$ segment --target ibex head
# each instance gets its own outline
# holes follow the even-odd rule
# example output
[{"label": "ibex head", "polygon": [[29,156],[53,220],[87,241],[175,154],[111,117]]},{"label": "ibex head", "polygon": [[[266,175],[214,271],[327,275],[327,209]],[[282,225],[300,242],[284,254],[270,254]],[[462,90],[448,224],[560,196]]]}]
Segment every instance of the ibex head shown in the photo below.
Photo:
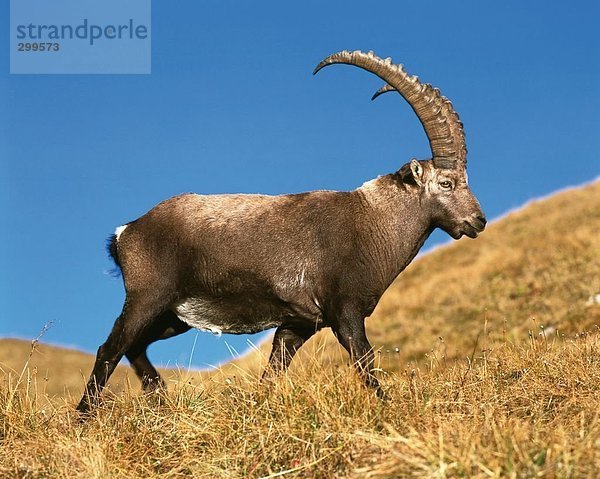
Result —
[{"label": "ibex head", "polygon": [[412,160],[400,170],[406,182],[414,185],[419,191],[422,207],[429,210],[433,221],[433,225],[442,229],[455,239],[459,239],[463,234],[474,239],[485,227],[486,221],[478,202],[468,186],[466,170],[464,166],[458,166],[454,168],[443,168],[435,167],[435,162],[430,160],[426,161]]},{"label": "ibex head", "polygon": [[421,200],[422,207],[430,210],[433,226],[439,227],[456,239],[464,235],[474,238],[484,229],[486,221],[479,204],[468,186],[466,170],[466,158],[467,152],[462,124],[450,101],[441,95],[440,91],[428,84],[422,84],[416,76],[409,76],[404,70],[402,65],[393,64],[391,58],[383,59],[376,56],[372,52],[366,53],[359,51],[350,52],[344,51],[332,55],[323,60],[316,68],[314,74],[327,65],[342,63],[355,65],[375,74],[387,83],[374,94],[373,99],[388,91],[395,91],[401,94],[414,110],[423,126],[431,147],[432,159],[424,161],[413,160],[402,167],[399,171],[405,181],[417,190]]}]

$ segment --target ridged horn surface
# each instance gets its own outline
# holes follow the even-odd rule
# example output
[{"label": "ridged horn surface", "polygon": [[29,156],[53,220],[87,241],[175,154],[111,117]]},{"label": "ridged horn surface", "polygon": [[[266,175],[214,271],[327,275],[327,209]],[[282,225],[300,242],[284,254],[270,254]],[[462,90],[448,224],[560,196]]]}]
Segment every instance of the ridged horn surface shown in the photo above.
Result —
[{"label": "ridged horn surface", "polygon": [[386,92],[395,90],[402,95],[416,113],[425,131],[429,141],[435,167],[441,168],[452,168],[457,166],[456,162],[466,164],[466,151],[465,137],[462,124],[450,101],[441,95],[440,90],[428,84],[422,84],[416,76],[409,76],[404,70],[402,65],[393,64],[391,58],[381,59],[372,52],[365,53],[361,51],[343,51],[329,56],[319,63],[312,74],[315,74],[326,66],[340,63],[354,65],[373,73],[385,81],[386,85],[376,92],[373,99]]}]

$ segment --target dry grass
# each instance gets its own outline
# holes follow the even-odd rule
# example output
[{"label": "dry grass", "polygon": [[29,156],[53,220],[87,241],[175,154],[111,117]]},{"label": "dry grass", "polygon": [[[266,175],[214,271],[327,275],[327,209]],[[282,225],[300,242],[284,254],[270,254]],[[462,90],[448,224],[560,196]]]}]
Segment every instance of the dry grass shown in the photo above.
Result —
[{"label": "dry grass", "polygon": [[593,477],[600,468],[600,423],[597,405],[600,398],[600,335],[594,334],[570,341],[536,336],[520,347],[508,342],[494,343],[485,336],[473,356],[458,362],[432,360],[428,367],[411,367],[382,377],[389,397],[384,403],[359,385],[354,372],[346,364],[323,369],[318,357],[302,363],[270,387],[259,382],[256,376],[240,373],[235,377],[218,374],[196,387],[181,381],[165,396],[140,396],[127,392],[109,397],[95,418],[81,425],[70,401],[41,402],[26,381],[3,380],[0,397],[1,432],[0,476],[13,477],[368,477]]},{"label": "dry grass", "polygon": [[600,318],[600,304],[587,301],[600,292],[600,187],[598,183],[561,194],[530,206],[494,224],[476,241],[463,240],[419,259],[393,284],[368,324],[388,398],[384,403],[361,387],[347,359],[327,333],[320,333],[301,353],[289,373],[271,386],[258,381],[265,348],[210,375],[187,375],[170,371],[170,392],[159,396],[143,396],[130,386],[122,369],[113,381],[114,387],[96,417],[81,425],[72,408],[81,391],[93,358],[40,345],[32,352],[21,343],[0,343],[0,477],[374,477],[597,477],[600,466],[600,334],[595,330]]}]

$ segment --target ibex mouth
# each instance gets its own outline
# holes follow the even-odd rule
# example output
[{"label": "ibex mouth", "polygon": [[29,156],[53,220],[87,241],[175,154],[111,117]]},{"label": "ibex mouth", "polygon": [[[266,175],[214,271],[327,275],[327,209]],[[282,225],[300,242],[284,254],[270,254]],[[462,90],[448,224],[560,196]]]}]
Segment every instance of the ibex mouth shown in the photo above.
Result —
[{"label": "ibex mouth", "polygon": [[470,225],[466,225],[461,233],[472,239],[475,239],[478,235],[481,232]]},{"label": "ibex mouth", "polygon": [[468,221],[465,221],[460,231],[461,235],[465,235],[471,238],[475,238],[485,229],[486,221],[484,217],[480,216],[476,216]]}]

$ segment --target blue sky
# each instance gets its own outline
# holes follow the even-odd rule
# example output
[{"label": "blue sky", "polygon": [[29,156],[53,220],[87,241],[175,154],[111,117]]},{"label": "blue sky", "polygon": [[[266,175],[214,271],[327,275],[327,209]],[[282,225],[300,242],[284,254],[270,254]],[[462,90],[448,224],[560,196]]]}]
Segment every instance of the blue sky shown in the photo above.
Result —
[{"label": "blue sky", "polygon": [[[152,2],[152,75],[10,75],[8,34],[0,35],[0,216],[3,224],[0,253],[0,336],[35,337],[47,321],[55,321],[43,339],[93,352],[104,341],[123,303],[122,281],[104,274],[111,266],[103,242],[114,228],[143,214],[156,203],[177,193],[255,192],[276,194],[314,189],[353,189],[372,177],[394,171],[412,157],[428,158],[428,142],[414,113],[398,95],[387,95],[374,102],[368,101],[381,82],[375,77],[352,67],[331,67],[313,78],[312,69],[326,55],[344,49],[371,50],[405,64],[407,71],[440,88],[453,102],[464,123],[467,136],[470,183],[490,219],[532,198],[600,175],[598,144],[600,133],[600,59],[597,26],[600,10],[598,2],[483,2],[474,0],[461,2],[250,2],[178,0]],[[230,358],[227,344],[244,351],[246,338],[199,333],[191,364],[201,367]],[[196,334],[192,333],[153,345],[149,354],[157,363],[187,366]],[[1,2],[0,21],[8,26],[9,2]],[[429,245],[448,239],[441,233],[433,235]]]}]

